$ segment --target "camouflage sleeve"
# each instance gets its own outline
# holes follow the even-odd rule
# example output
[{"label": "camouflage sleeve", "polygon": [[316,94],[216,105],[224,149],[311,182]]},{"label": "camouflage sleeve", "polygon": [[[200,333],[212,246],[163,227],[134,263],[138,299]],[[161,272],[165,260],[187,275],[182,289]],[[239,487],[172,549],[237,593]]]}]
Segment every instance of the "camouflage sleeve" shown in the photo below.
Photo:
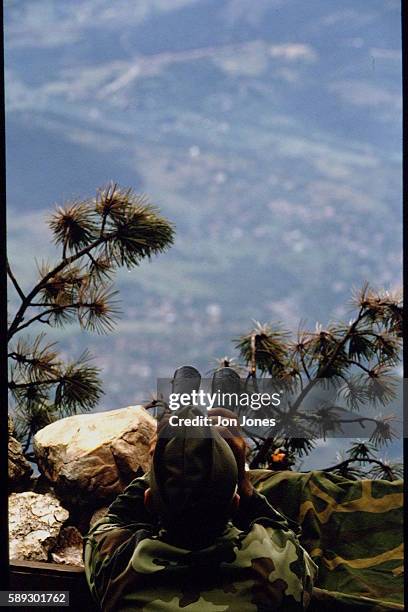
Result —
[{"label": "camouflage sleeve", "polygon": [[106,610],[106,596],[108,592],[112,593],[112,587],[126,568],[138,542],[151,534],[153,526],[153,517],[146,510],[144,504],[144,492],[149,485],[145,476],[134,480],[117,499],[113,502],[109,508],[108,514],[94,524],[84,539],[84,562],[86,578],[92,595],[102,609]]},{"label": "camouflage sleeve", "polygon": [[110,506],[108,514],[116,517],[117,521],[125,524],[136,523],[154,523],[154,518],[146,509],[144,503],[144,493],[149,486],[148,479],[148,475],[134,479],[127,487],[122,494],[120,494]]},{"label": "camouflage sleeve", "polygon": [[265,496],[254,489],[253,494],[249,497],[242,498],[240,502],[239,512],[236,520],[237,526],[244,529],[254,522],[265,522],[281,529],[293,531],[296,535],[300,536],[301,530],[299,524],[274,508],[268,501]]}]

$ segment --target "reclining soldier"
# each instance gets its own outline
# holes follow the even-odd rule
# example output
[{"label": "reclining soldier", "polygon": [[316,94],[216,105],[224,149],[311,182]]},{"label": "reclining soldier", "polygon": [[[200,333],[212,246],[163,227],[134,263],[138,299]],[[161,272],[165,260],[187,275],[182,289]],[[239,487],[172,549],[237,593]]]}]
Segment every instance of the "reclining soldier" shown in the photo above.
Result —
[{"label": "reclining soldier", "polygon": [[277,610],[287,612],[307,609],[317,568],[295,535],[296,526],[273,508],[262,495],[254,490],[245,471],[245,444],[232,427],[229,433],[213,427],[187,428],[176,434],[164,418],[160,424],[150,472],[141,478],[136,478],[112,504],[107,515],[96,523],[85,538],[84,552],[86,576],[91,591],[103,612],[141,610],[154,612],[184,610],[188,612],[266,612]]}]

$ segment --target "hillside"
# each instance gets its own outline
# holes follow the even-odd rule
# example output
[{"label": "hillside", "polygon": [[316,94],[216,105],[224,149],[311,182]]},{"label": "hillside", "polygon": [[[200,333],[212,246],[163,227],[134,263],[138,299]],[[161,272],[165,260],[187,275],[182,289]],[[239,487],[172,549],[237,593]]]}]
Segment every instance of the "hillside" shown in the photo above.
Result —
[{"label": "hillside", "polygon": [[106,338],[90,337],[73,329],[57,335],[67,353],[75,355],[88,345],[104,372],[106,395],[104,409],[145,400],[159,376],[167,376],[179,364],[189,362],[207,372],[213,358],[233,351],[231,340],[251,326],[251,319],[277,321],[295,329],[302,318],[311,324],[344,315],[350,288],[366,281],[385,287],[401,284],[401,120],[399,3],[389,0],[327,2],[223,0],[121,0],[113,6],[106,0],[72,0],[68,5],[49,0],[6,2],[7,147],[9,251],[19,277],[28,285],[35,271],[31,256],[51,256],[43,217],[55,203],[94,194],[95,188],[112,179],[146,193],[177,226],[176,244],[171,252],[119,278],[123,315],[116,335]]}]

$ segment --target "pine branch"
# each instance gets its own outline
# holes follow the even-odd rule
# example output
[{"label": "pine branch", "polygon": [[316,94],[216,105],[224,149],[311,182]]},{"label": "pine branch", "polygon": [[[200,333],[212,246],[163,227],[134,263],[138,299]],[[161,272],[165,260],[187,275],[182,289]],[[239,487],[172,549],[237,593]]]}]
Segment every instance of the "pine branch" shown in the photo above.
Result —
[{"label": "pine branch", "polygon": [[311,381],[311,376],[305,362],[304,357],[304,352],[302,351],[300,352],[299,352],[301,363],[306,376],[309,382]]},{"label": "pine branch", "polygon": [[[14,333],[20,332],[23,329],[29,326],[36,321],[48,322],[50,321],[42,321],[43,318],[56,312],[60,312],[63,307],[59,306],[55,306],[40,313],[29,320],[15,329]],[[68,309],[80,309],[78,308],[89,306],[89,304],[85,304],[80,302],[76,303],[73,303],[64,308]]]},{"label": "pine branch", "polygon": [[7,262],[7,273],[13,284],[17,292],[22,300],[25,300],[25,296],[12,272],[9,262]]},{"label": "pine branch", "polygon": [[343,461],[335,465],[328,468],[325,468],[321,471],[326,472],[341,471],[345,468],[348,468],[349,465],[356,462],[360,462],[374,464],[380,466],[383,471],[389,476],[389,480],[393,481],[395,478],[391,467],[379,460],[374,458],[366,458],[362,459],[356,458],[351,458]]},{"label": "pine branch", "polygon": [[[54,232],[56,242],[63,245],[63,257],[59,264],[47,272],[25,297],[21,296],[22,302],[9,328],[8,335],[9,340],[19,331],[29,325],[22,324],[27,308],[35,301],[35,297],[46,288],[50,280],[75,262],[103,246],[103,253],[106,261],[118,266],[132,267],[138,265],[142,259],[164,251],[173,241],[174,227],[165,219],[158,214],[158,210],[147,202],[146,198],[134,195],[132,190],[120,190],[116,185],[111,185],[100,197],[92,210],[87,202],[76,203],[69,208],[61,208],[51,220],[50,225]],[[94,220],[96,215],[100,215],[102,219],[101,232],[97,235],[97,226]],[[76,251],[71,255],[66,257],[67,249]],[[41,320],[40,317],[33,320]]]},{"label": "pine branch", "polygon": [[62,376],[58,376],[58,377],[46,380],[40,380],[21,383],[17,383],[13,380],[10,380],[8,384],[10,390],[19,389],[25,389],[25,388],[29,389],[41,386],[45,386],[54,385],[62,381]]},{"label": "pine branch", "polygon": [[357,361],[353,360],[348,360],[348,362],[352,365],[354,365],[366,372],[366,373],[370,375],[372,371],[372,370],[364,366],[364,365]]},{"label": "pine branch", "polygon": [[318,377],[316,377],[310,381],[302,391],[292,406],[289,412],[293,415],[298,409],[308,394],[315,386],[333,364],[340,352],[344,347],[352,334],[362,319],[366,316],[362,307],[361,307],[356,319],[350,326],[348,331],[338,345],[333,354],[320,372]]},{"label": "pine branch", "polygon": [[50,319],[44,319],[49,315],[63,314],[68,315],[69,311],[79,311],[84,308],[84,313],[80,315],[80,323],[83,328],[91,329],[100,333],[104,331],[111,331],[113,328],[113,322],[112,315],[119,314],[119,310],[116,309],[114,304],[109,305],[108,300],[118,293],[116,292],[101,290],[95,290],[93,297],[95,298],[88,302],[79,302],[71,303],[65,306],[56,305],[40,313],[33,317],[25,323],[16,328],[14,334],[19,332],[33,323],[39,321],[50,324]]},{"label": "pine branch", "polygon": [[16,362],[14,370],[18,371],[18,375],[27,375],[31,378],[33,376],[40,378],[45,374],[47,375],[57,373],[62,362],[58,359],[58,354],[55,349],[56,343],[49,343],[42,346],[42,342],[44,338],[45,334],[41,333],[37,337],[32,344],[23,339],[20,339],[14,351],[9,354],[9,358]]},{"label": "pine branch", "polygon": [[77,251],[93,242],[97,237],[97,225],[95,221],[95,211],[90,207],[88,202],[75,202],[65,207],[59,207],[49,220],[49,225],[54,234],[54,243],[63,245],[62,259],[65,259],[67,251]]},{"label": "pine branch", "polygon": [[[262,373],[268,372],[280,380],[291,382],[287,389],[293,395],[295,391],[294,380],[300,378],[300,390],[294,401],[288,402],[288,410],[282,413],[282,427],[292,437],[291,426],[302,427],[301,421],[320,427],[320,432],[310,432],[311,437],[341,428],[343,424],[355,423],[365,428],[367,424],[376,424],[370,439],[379,444],[388,443],[395,435],[390,426],[390,417],[381,418],[359,417],[354,418],[324,410],[311,415],[301,410],[307,396],[317,384],[334,385],[337,397],[342,397],[351,408],[358,409],[363,402],[387,404],[395,397],[395,378],[389,372],[400,360],[398,330],[402,320],[402,311],[396,296],[375,293],[366,285],[356,301],[359,309],[353,321],[348,324],[331,325],[325,332],[319,326],[314,335],[299,331],[297,344],[279,343],[272,337],[271,328],[262,327],[263,337],[262,342],[257,342],[257,365]],[[257,445],[250,467],[257,467],[266,461],[272,446],[269,439],[265,444]],[[250,335],[242,337],[237,346],[249,365],[251,356],[249,343]],[[281,369],[271,368],[271,362],[282,365]],[[353,374],[353,367],[361,370],[361,374]],[[344,387],[338,388],[342,381],[346,383]]]},{"label": "pine branch", "polygon": [[[35,297],[47,284],[50,279],[65,268],[81,258],[95,248],[101,245],[104,239],[100,238],[91,244],[69,257],[63,260],[51,270],[38,282],[24,299],[9,328],[8,335],[8,341],[14,336],[15,333],[28,326],[25,324],[20,326],[21,321],[24,319],[24,315],[28,307]],[[37,321],[38,317],[33,319]]]}]

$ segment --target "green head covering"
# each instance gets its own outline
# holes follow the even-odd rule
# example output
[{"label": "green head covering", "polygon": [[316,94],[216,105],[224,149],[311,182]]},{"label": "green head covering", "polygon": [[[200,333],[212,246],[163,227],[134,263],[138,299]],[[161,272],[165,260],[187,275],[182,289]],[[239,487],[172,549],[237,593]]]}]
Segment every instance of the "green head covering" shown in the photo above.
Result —
[{"label": "green head covering", "polygon": [[[211,516],[223,517],[227,515],[231,501],[236,490],[238,472],[235,458],[229,446],[216,430],[211,426],[195,427],[190,426],[174,427],[166,424],[159,432],[150,475],[150,485],[154,509],[169,523],[183,523],[187,526],[192,521],[196,521],[198,517]],[[193,417],[199,413],[190,408],[177,413],[179,417]]]}]

